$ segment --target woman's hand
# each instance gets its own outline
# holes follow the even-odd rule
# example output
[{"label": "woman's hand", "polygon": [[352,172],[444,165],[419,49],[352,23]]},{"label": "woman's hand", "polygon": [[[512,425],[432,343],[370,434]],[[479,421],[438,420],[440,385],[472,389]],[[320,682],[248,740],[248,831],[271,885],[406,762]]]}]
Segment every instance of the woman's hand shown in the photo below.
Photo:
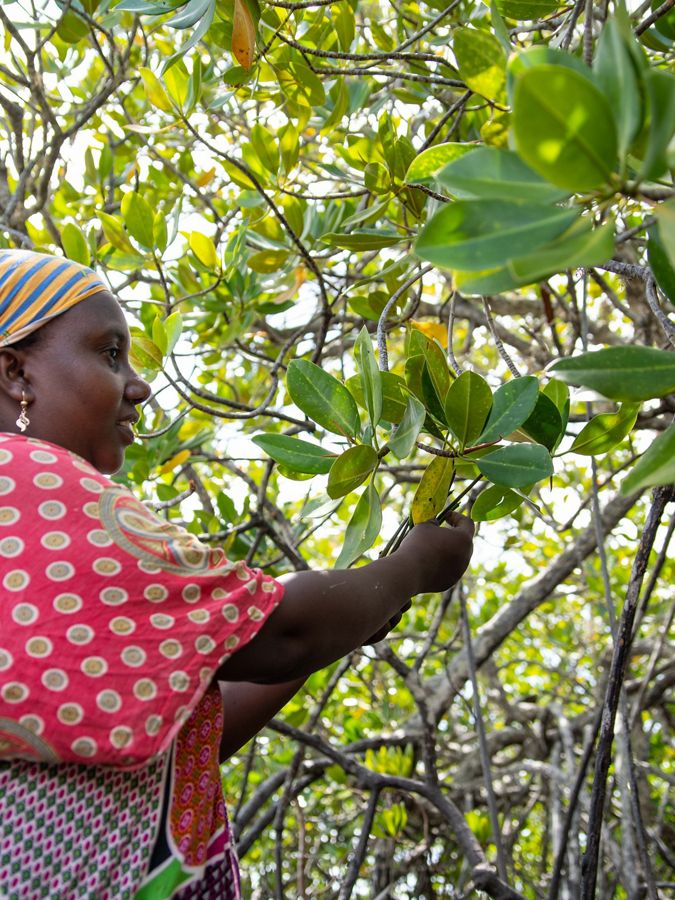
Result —
[{"label": "woman's hand", "polygon": [[473,548],[474,524],[470,518],[453,511],[448,518],[447,527],[431,521],[415,526],[393,556],[405,555],[416,572],[419,586],[417,592],[443,591],[453,586],[461,577],[468,566]]}]

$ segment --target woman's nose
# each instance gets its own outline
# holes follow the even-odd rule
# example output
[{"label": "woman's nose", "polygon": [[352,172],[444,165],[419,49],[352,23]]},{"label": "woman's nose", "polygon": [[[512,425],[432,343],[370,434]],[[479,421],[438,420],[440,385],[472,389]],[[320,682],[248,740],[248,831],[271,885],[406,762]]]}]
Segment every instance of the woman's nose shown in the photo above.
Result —
[{"label": "woman's nose", "polygon": [[149,384],[136,373],[134,372],[127,384],[125,392],[126,398],[135,405],[145,402],[150,396],[152,392]]}]

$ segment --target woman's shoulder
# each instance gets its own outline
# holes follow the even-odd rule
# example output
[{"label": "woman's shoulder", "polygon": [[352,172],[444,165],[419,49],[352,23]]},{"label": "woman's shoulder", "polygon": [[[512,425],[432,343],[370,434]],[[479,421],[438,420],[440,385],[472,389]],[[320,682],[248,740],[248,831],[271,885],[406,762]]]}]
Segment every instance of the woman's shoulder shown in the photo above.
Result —
[{"label": "woman's shoulder", "polygon": [[0,432],[0,475],[19,467],[47,468],[53,471],[58,470],[61,476],[71,472],[79,478],[91,478],[105,488],[113,483],[98,471],[88,462],[76,454],[57,444],[24,435]]}]

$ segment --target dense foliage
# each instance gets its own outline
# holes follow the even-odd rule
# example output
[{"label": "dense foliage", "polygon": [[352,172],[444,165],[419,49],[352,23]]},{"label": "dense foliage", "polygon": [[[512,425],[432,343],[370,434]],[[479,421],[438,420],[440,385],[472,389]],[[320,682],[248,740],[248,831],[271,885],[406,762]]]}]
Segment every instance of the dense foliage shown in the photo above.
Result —
[{"label": "dense foliage", "polygon": [[357,564],[395,547],[411,524],[459,507],[481,523],[471,572],[450,596],[420,598],[390,639],[314,676],[274,724],[224,770],[249,897],[467,898],[480,889],[493,897],[657,897],[675,883],[675,823],[667,792],[675,777],[668,692],[675,681],[675,659],[666,639],[675,606],[670,541],[675,481],[675,254],[673,0],[635,5],[547,0],[400,0],[120,0],[21,0],[0,6],[5,48],[0,57],[0,245],[48,249],[99,268],[134,317],[134,360],[156,387],[122,477],[169,518],[268,571]]}]

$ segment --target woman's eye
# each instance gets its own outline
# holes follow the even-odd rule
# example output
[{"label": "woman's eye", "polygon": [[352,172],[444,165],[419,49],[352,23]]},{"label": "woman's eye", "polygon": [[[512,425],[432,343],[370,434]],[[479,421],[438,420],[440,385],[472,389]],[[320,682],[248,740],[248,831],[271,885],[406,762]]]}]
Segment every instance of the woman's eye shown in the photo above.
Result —
[{"label": "woman's eye", "polygon": [[114,361],[118,360],[120,352],[119,348],[113,347],[115,348],[109,348],[106,352],[110,359]]}]

